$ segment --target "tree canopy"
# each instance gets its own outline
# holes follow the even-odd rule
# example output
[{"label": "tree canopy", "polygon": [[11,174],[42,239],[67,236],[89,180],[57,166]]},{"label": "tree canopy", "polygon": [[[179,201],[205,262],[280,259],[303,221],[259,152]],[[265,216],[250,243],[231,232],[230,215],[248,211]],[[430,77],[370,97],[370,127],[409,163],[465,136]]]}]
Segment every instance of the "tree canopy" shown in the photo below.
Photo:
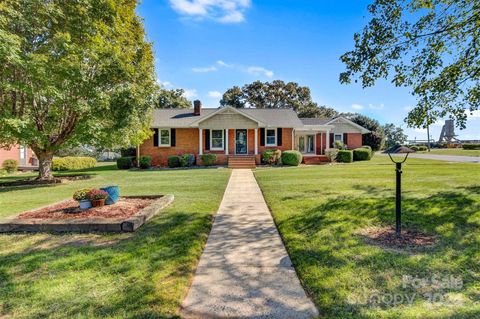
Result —
[{"label": "tree canopy", "polygon": [[376,120],[364,115],[356,113],[343,113],[341,115],[349,119],[353,122],[371,131],[370,133],[364,134],[362,136],[362,145],[368,145],[375,151],[381,150],[384,146],[385,138],[385,134],[383,128],[380,123]]},{"label": "tree canopy", "polygon": [[174,89],[170,90],[164,89],[160,89],[158,95],[155,105],[156,108],[165,109],[171,108],[174,109],[183,109],[192,107],[192,102],[183,96],[185,92],[183,89]]},{"label": "tree canopy", "polygon": [[480,109],[480,2],[476,0],[376,0],[367,8],[372,17],[362,32],[354,35],[355,46],[353,50],[342,55],[341,59],[346,66],[346,71],[340,74],[340,82],[345,83],[359,80],[365,88],[371,86],[380,78],[390,79],[394,85],[412,88],[412,93],[417,99],[417,105],[408,115],[406,120],[409,125],[415,127],[423,127],[447,116],[454,118],[460,127],[465,127],[468,112]]},{"label": "tree canopy", "polygon": [[402,128],[396,126],[392,123],[388,123],[383,126],[383,130],[385,135],[385,147],[388,149],[393,147],[396,145],[400,144],[404,144],[407,140],[407,136],[404,132]]},{"label": "tree canopy", "polygon": [[305,86],[301,86],[297,83],[293,82],[286,83],[280,80],[275,80],[271,82],[265,82],[257,81],[245,85],[241,88],[237,86],[232,87],[225,92],[220,102],[221,106],[231,106],[237,108],[251,107],[256,108],[290,108],[297,112],[300,117],[333,117],[338,114],[334,109],[323,106],[319,106],[312,101],[310,89]]},{"label": "tree canopy", "polygon": [[40,164],[40,179],[51,179],[51,160],[54,152],[66,146],[85,145],[101,145],[105,147],[136,144],[146,138],[150,133],[149,126],[150,112],[154,105],[156,90],[153,57],[151,44],[146,41],[142,22],[135,12],[137,0],[82,0],[74,1],[52,0],[4,0],[0,5],[0,111],[0,143],[5,145],[17,143],[30,146],[38,157]]}]

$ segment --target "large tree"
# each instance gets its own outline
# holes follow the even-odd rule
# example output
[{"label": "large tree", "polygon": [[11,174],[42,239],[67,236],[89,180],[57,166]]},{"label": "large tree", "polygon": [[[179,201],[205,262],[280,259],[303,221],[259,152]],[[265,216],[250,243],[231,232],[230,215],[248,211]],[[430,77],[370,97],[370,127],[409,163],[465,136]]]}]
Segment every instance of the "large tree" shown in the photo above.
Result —
[{"label": "large tree", "polygon": [[256,108],[290,108],[296,111],[300,117],[332,117],[338,114],[335,110],[324,106],[319,106],[312,101],[310,89],[305,86],[301,86],[297,83],[293,82],[286,83],[280,80],[275,80],[271,82],[265,82],[257,81],[245,85],[241,88],[237,86],[232,87],[225,92],[220,102],[221,106],[231,106],[237,108],[251,107]]},{"label": "large tree", "polygon": [[385,145],[387,149],[391,148],[396,145],[405,143],[407,140],[407,136],[404,132],[402,128],[396,126],[392,123],[388,123],[383,126],[383,130],[385,134]]},{"label": "large tree", "polygon": [[362,135],[362,145],[368,145],[375,151],[381,150],[384,146],[385,138],[385,134],[383,128],[380,123],[376,120],[364,115],[356,113],[343,113],[341,115],[349,119],[353,122],[371,131],[368,133]]},{"label": "large tree", "polygon": [[368,8],[372,18],[361,34],[354,34],[355,48],[343,55],[341,59],[346,66],[346,71],[340,75],[340,82],[345,83],[360,80],[364,88],[371,86],[380,78],[389,78],[397,86],[404,86],[412,88],[412,94],[417,97],[418,104],[408,115],[407,122],[410,126],[423,127],[447,115],[456,119],[457,125],[464,128],[468,112],[480,109],[480,1],[476,0],[375,0]]},{"label": "large tree", "polygon": [[170,90],[166,89],[160,89],[158,95],[155,106],[161,109],[177,109],[192,108],[192,102],[183,96],[185,92],[183,89],[174,89]]},{"label": "large tree", "polygon": [[16,143],[28,145],[32,148],[39,160],[39,179],[52,179],[51,167],[52,157],[55,151],[67,146],[86,145],[107,147],[135,144],[147,137],[150,111],[153,107],[157,88],[154,77],[154,66],[151,44],[146,42],[142,21],[135,12],[137,0],[77,0],[73,1],[55,0],[3,0],[0,6],[0,143],[4,145]]}]

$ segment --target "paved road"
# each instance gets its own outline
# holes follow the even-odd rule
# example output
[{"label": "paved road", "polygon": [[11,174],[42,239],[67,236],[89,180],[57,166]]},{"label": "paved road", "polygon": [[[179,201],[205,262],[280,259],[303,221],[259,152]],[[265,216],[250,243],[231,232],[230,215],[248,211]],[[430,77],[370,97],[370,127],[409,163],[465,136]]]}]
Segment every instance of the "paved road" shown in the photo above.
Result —
[{"label": "paved road", "polygon": [[181,315],[187,318],[309,318],[318,316],[318,312],[310,299],[306,296],[279,235],[263,196],[251,170],[235,169],[232,173],[204,251],[202,255],[190,290],[182,305]]},{"label": "paved road", "polygon": [[[409,158],[419,158],[437,160],[452,162],[478,163],[480,163],[480,157],[468,156],[443,155],[433,154],[411,154],[410,153]],[[388,154],[380,153],[380,154],[384,156],[388,156]],[[402,154],[397,154],[397,155],[401,156],[405,156]]]}]

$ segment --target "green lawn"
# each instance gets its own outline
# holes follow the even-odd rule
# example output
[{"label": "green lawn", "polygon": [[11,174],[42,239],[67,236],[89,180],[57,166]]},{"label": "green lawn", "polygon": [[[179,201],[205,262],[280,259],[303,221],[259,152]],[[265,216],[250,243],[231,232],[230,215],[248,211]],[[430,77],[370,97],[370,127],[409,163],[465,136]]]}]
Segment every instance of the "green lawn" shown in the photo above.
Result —
[{"label": "green lawn", "polygon": [[431,151],[429,152],[417,152],[420,154],[429,154],[446,155],[467,156],[472,156],[479,157],[480,155],[480,150],[475,150],[455,149],[431,149]]},{"label": "green lawn", "polygon": [[[258,169],[255,173],[302,282],[318,307],[321,314],[327,318],[480,318],[480,166],[476,164],[456,164],[416,159],[409,159],[403,170],[404,226],[438,236],[438,243],[432,248],[401,250],[388,249],[368,244],[357,232],[369,226],[394,225],[394,168],[387,157],[376,157],[370,162],[291,168],[269,169]],[[451,275],[463,280],[462,288],[453,287],[443,290],[433,287],[430,283],[417,290],[410,285],[402,288],[402,276],[408,276],[431,279],[434,274],[444,281]],[[438,300],[443,297],[443,302],[429,303],[427,299],[429,293]],[[412,306],[405,300],[414,297]],[[398,304],[393,304],[390,298],[397,298]],[[380,303],[375,303],[377,297],[383,298]]]},{"label": "green lawn", "polygon": [[[62,235],[46,234],[36,234],[0,235],[0,318],[83,318],[159,318],[174,316],[184,296],[211,226],[212,218],[218,207],[230,173],[228,169],[208,169],[165,171],[118,171],[112,166],[103,166],[89,171],[96,176],[90,181],[78,181],[55,186],[0,188],[0,217],[6,217],[15,213],[71,197],[74,190],[87,186],[120,185],[123,195],[158,194],[175,194],[174,204],[133,234],[66,234]],[[2,182],[12,177],[3,177]]]}]

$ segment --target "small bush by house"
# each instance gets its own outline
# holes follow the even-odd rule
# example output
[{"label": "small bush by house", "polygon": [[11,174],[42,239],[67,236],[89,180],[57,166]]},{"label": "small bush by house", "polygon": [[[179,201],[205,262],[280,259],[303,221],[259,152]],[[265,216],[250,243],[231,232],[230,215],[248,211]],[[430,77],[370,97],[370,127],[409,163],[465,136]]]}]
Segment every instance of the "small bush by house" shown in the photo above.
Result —
[{"label": "small bush by house", "polygon": [[462,144],[462,148],[466,150],[475,150],[480,149],[480,143],[465,143],[467,144]]},{"label": "small bush by house", "polygon": [[302,161],[303,157],[301,153],[297,151],[293,150],[287,150],[289,151],[284,151],[281,155],[282,164],[287,165],[294,166],[298,166]]},{"label": "small bush by house", "polygon": [[358,148],[353,150],[353,159],[356,161],[363,161],[370,160],[371,158],[371,153],[372,153],[369,149],[365,148]]},{"label": "small bush by house", "polygon": [[348,163],[354,162],[353,161],[353,151],[349,150],[339,150],[339,151],[336,158],[337,162]]},{"label": "small bush by house", "polygon": [[180,156],[172,155],[173,156],[169,156],[167,160],[168,164],[169,167],[172,168],[180,167]]},{"label": "small bush by house", "polygon": [[135,157],[131,156],[124,156],[126,157],[121,157],[117,159],[117,168],[120,169],[129,169],[133,167]]},{"label": "small bush by house", "polygon": [[203,154],[202,156],[201,154],[201,159],[204,165],[209,166],[214,165],[217,159],[216,155],[214,154]]},{"label": "small bush by house", "polygon": [[264,150],[266,151],[262,152],[262,163],[269,165],[271,165],[278,164],[281,158],[282,153],[281,150]]},{"label": "small bush by house", "polygon": [[341,150],[346,149],[346,148],[345,144],[341,141],[338,140],[334,142],[334,144],[335,148]]},{"label": "small bush by house", "polygon": [[370,152],[370,159],[372,159],[375,153],[372,149],[371,146],[367,145],[362,145],[361,148],[364,148],[369,150]]},{"label": "small bush by house", "polygon": [[183,167],[190,167],[194,165],[195,163],[195,156],[192,154],[185,154],[181,156],[180,157],[180,166]]},{"label": "small bush by house", "polygon": [[6,159],[2,164],[3,169],[8,173],[10,174],[16,172],[18,168],[18,163],[16,160],[12,159]]},{"label": "small bush by house", "polygon": [[325,150],[325,155],[329,158],[330,162],[335,162],[336,160],[337,155],[339,150],[335,148],[332,148]]},{"label": "small bush by house", "polygon": [[91,157],[59,157],[53,159],[52,169],[55,171],[59,171],[76,170],[90,168],[95,167],[97,162],[95,158]]},{"label": "small bush by house", "polygon": [[140,168],[145,169],[151,168],[152,158],[151,156],[141,156],[139,160],[139,164]]}]

